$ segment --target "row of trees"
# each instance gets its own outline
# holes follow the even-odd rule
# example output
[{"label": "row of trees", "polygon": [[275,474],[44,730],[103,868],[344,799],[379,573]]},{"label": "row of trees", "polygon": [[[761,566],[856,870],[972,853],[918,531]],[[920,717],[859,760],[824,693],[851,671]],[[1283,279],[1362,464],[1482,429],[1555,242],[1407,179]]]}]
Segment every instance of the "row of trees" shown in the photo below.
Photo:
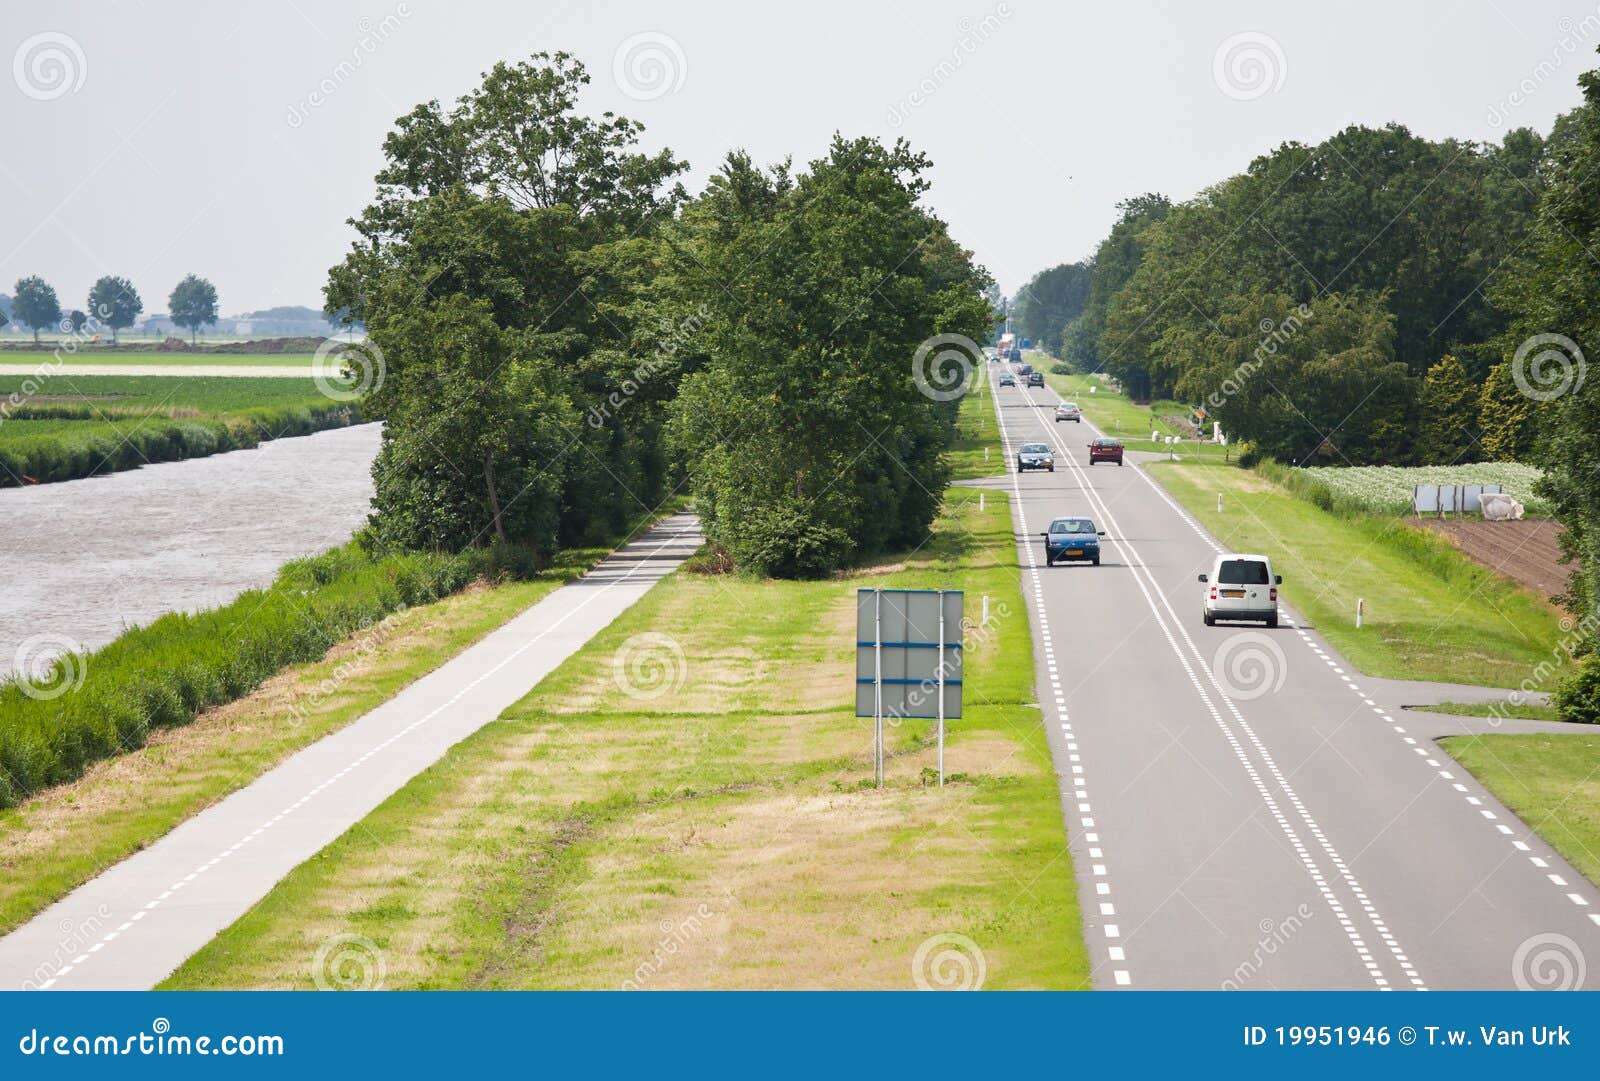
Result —
[{"label": "row of trees", "polygon": [[[107,274],[94,282],[87,296],[87,312],[77,309],[64,313],[55,288],[39,276],[24,277],[16,283],[10,320],[32,330],[35,342],[39,342],[39,331],[50,328],[65,327],[77,335],[91,320],[110,329],[114,340],[118,330],[133,325],[143,310],[143,303],[131,280]],[[218,317],[216,288],[207,280],[190,273],[176,285],[169,296],[169,314],[174,323],[196,335],[201,327],[215,323]]]},{"label": "row of trees", "polygon": [[921,203],[928,162],[904,146],[836,138],[826,155],[800,170],[787,162],[765,169],[736,151],[695,198],[678,181],[687,163],[638,149],[641,125],[611,114],[587,117],[576,106],[588,76],[579,61],[560,53],[494,67],[477,89],[449,107],[430,101],[400,119],[386,141],[376,200],[353,221],[362,238],[330,273],[327,309],[364,321],[382,372],[362,409],[387,421],[375,476],[374,539],[399,546],[454,549],[488,543],[531,549],[540,560],[559,547],[601,540],[678,490],[693,493],[708,535],[737,564],[765,574],[814,575],[926,534],[945,478],[940,456],[953,434],[955,405],[917,392],[911,364],[920,342],[941,333],[984,338],[994,317],[981,292],[991,283]]},{"label": "row of trees", "polygon": [[[1478,403],[1487,388],[1504,386],[1516,303],[1512,297],[1555,154],[1571,130],[1565,120],[1548,141],[1529,129],[1510,131],[1498,145],[1426,140],[1395,124],[1381,128],[1351,127],[1314,146],[1289,142],[1183,204],[1149,193],[1119,204],[1120,218],[1089,260],[1046,271],[1013,303],[1013,315],[1053,329],[1061,356],[1086,370],[1107,370],[1139,399],[1174,398],[1202,406],[1229,431],[1288,461],[1392,462],[1472,460],[1482,454]],[[1470,385],[1470,422],[1443,444],[1424,438],[1454,390],[1430,382],[1459,375]],[[1497,435],[1496,450],[1529,443],[1526,431]],[[1457,423],[1464,415],[1453,408],[1444,419]],[[1059,281],[1088,284],[1063,291]]]}]

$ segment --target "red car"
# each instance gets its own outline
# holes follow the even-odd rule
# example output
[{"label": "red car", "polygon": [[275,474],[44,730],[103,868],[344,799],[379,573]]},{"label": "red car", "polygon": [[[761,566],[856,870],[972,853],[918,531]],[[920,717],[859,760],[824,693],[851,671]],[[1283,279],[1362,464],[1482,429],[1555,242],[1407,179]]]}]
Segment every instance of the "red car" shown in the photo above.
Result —
[{"label": "red car", "polygon": [[1089,445],[1089,464],[1093,465],[1099,462],[1114,462],[1120,466],[1123,462],[1123,447],[1119,440],[1111,438],[1098,438]]}]

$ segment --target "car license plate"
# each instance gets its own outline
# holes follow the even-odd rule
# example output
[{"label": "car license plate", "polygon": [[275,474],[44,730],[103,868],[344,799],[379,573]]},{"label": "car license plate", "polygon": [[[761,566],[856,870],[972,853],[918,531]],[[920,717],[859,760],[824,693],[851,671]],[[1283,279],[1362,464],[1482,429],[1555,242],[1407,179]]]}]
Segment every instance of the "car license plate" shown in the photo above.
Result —
[{"label": "car license plate", "polygon": [[1245,591],[1241,589],[1225,589],[1221,591],[1221,596],[1228,598],[1241,598],[1245,596]]},{"label": "car license plate", "polygon": [[1080,548],[1070,548],[1064,550],[1064,554],[1070,556],[1081,556],[1084,551]]}]

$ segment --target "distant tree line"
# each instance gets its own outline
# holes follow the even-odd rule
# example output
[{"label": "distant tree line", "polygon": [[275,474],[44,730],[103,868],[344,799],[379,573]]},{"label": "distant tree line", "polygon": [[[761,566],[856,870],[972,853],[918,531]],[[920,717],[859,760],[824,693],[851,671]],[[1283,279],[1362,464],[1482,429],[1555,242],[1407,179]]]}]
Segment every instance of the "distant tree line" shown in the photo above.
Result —
[{"label": "distant tree line", "polygon": [[[36,344],[41,330],[77,335],[92,324],[109,330],[114,343],[118,331],[134,325],[143,310],[143,301],[130,279],[112,275],[102,276],[93,283],[86,298],[86,310],[74,309],[64,313],[55,288],[38,275],[21,278],[15,285],[9,308],[0,322],[11,321],[32,331]],[[216,288],[207,280],[191,274],[181,280],[168,297],[171,321],[197,335],[200,328],[215,324],[218,318]]]},{"label": "distant tree line", "polygon": [[353,221],[361,237],[329,275],[327,310],[365,322],[371,387],[362,412],[385,420],[370,535],[376,543],[451,550],[493,544],[542,562],[560,547],[601,541],[676,493],[693,494],[709,538],[733,564],[760,574],[819,575],[895,546],[921,541],[939,507],[956,404],[919,391],[912,366],[920,345],[938,335],[983,339],[995,316],[983,293],[993,284],[922,203],[928,161],[905,146],[839,138],[807,167],[762,167],[734,151],[699,195],[689,196],[679,179],[687,166],[669,151],[640,151],[641,124],[610,114],[587,116],[577,105],[589,75],[573,57],[559,53],[494,66],[479,87],[450,106],[428,101],[401,117],[386,140],[375,200]]},{"label": "distant tree line", "polygon": [[[1040,274],[1009,305],[1015,322],[1048,343],[1059,325],[1059,354],[1080,369],[1107,371],[1140,399],[1174,397],[1205,408],[1229,432],[1288,462],[1330,464],[1528,461],[1544,469],[1541,493],[1553,503],[1575,571],[1564,602],[1580,619],[1569,648],[1588,655],[1579,675],[1558,689],[1558,703],[1567,717],[1600,720],[1600,417],[1600,382],[1588,368],[1600,345],[1600,71],[1579,75],[1583,104],[1557,119],[1548,137],[1517,128],[1493,144],[1425,140],[1398,125],[1350,128],[1312,147],[1290,142],[1184,203],[1148,194],[1120,204],[1120,218],[1089,259]],[[1088,274],[1087,297],[1060,286]]]},{"label": "distant tree line", "polygon": [[1015,320],[1059,345],[1059,355],[1079,369],[1107,371],[1138,400],[1174,398],[1201,407],[1227,431],[1288,462],[1450,462],[1526,454],[1532,439],[1527,412],[1506,406],[1517,305],[1512,296],[1554,157],[1572,123],[1565,119],[1548,141],[1529,129],[1511,130],[1497,145],[1427,140],[1394,123],[1383,128],[1351,127],[1313,146],[1289,142],[1182,204],[1148,193],[1119,204],[1120,217],[1089,259],[1042,273],[1011,304]]}]

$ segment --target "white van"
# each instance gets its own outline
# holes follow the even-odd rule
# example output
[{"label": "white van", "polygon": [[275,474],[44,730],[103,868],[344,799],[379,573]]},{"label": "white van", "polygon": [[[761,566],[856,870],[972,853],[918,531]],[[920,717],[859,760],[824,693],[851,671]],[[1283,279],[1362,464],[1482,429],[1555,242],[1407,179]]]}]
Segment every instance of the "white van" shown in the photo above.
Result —
[{"label": "white van", "polygon": [[1282,581],[1281,575],[1274,575],[1267,557],[1255,554],[1228,553],[1218,556],[1209,575],[1199,574],[1199,582],[1208,584],[1203,601],[1203,622],[1212,627],[1219,620],[1263,621],[1269,628],[1278,626],[1277,587]]}]

